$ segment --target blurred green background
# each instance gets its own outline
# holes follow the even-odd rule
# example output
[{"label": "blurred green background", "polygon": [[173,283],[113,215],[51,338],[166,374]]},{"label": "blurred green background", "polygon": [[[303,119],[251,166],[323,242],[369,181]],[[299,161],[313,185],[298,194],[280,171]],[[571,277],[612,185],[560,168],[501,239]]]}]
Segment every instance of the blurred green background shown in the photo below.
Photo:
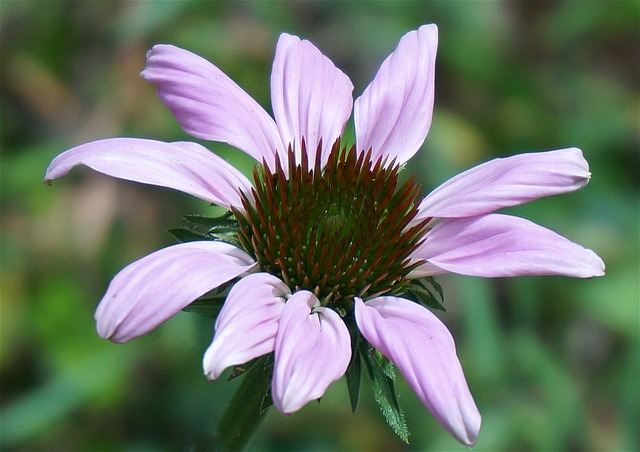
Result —
[{"label": "blurred green background", "polygon": [[[205,381],[200,359],[212,336],[212,325],[204,319],[184,312],[145,337],[120,346],[101,340],[94,331],[93,311],[113,275],[128,263],[173,241],[167,230],[181,223],[181,214],[213,212],[206,203],[175,192],[111,179],[82,168],[47,188],[41,183],[45,168],[55,155],[80,143],[104,137],[131,136],[170,140],[190,140],[139,74],[145,64],[145,52],[155,43],[174,43],[212,60],[269,110],[269,72],[278,33],[285,31],[310,39],[352,78],[358,96],[402,35],[424,23],[437,22],[440,32],[434,121],[427,142],[409,165],[427,191],[457,172],[488,159],[528,151],[577,146],[583,149],[594,177],[582,191],[507,210],[547,226],[596,251],[607,263],[607,276],[590,281],[551,277],[488,280],[450,275],[439,279],[445,287],[447,313],[441,316],[456,337],[460,358],[484,420],[476,450],[637,450],[639,446],[639,166],[639,5],[638,1],[584,2],[396,2],[4,1],[0,3],[1,175],[1,240],[0,447],[5,450],[212,450],[215,427],[236,383]],[[365,383],[358,413],[350,413],[345,381],[338,381],[318,404],[312,403],[288,418],[271,411],[251,442],[251,450],[466,450],[445,432],[402,381],[399,386],[411,434],[408,446],[397,439],[386,425]],[[209,142],[207,146],[248,172],[252,162],[238,151]]]}]

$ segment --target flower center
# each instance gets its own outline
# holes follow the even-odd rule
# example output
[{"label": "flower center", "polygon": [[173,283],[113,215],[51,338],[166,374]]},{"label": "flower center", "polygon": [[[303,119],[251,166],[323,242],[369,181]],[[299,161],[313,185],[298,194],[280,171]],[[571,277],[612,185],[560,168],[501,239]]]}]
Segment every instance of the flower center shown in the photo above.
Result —
[{"label": "flower center", "polygon": [[313,167],[309,167],[305,143],[301,142],[302,156],[299,165],[290,147],[286,173],[278,159],[273,170],[264,164],[254,168],[254,188],[251,198],[243,194],[244,213],[234,210],[239,226],[239,239],[245,250],[254,256],[263,271],[276,275],[294,291],[304,289],[314,292],[323,305],[329,305],[343,312],[349,311],[354,296],[369,298],[383,294],[397,294],[408,281],[407,274],[419,264],[410,262],[409,256],[426,231],[426,221],[411,227],[407,226],[417,213],[416,198],[420,189],[412,177],[397,189],[399,166],[386,164],[381,160],[372,163],[370,153],[356,153],[353,145],[349,150],[337,140],[333,146],[325,166],[321,166],[319,145]]}]

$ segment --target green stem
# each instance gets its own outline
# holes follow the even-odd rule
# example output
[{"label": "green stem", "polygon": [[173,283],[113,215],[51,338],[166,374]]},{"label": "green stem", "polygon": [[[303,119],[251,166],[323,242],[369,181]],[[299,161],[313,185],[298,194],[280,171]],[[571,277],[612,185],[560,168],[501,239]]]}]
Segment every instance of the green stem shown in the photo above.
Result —
[{"label": "green stem", "polygon": [[268,355],[260,358],[246,371],[241,384],[222,417],[217,430],[217,450],[224,451],[239,451],[244,448],[267,412],[272,403],[270,391],[271,377],[273,369],[273,355]]}]

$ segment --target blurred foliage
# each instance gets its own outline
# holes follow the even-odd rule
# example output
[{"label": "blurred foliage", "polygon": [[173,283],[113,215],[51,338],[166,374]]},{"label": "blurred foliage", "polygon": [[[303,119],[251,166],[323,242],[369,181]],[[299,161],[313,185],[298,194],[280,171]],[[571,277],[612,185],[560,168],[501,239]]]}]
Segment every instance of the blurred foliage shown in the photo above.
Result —
[{"label": "blurred foliage", "polygon": [[[352,78],[358,96],[402,35],[426,22],[439,24],[436,113],[425,147],[409,164],[427,190],[457,172],[494,157],[526,151],[578,146],[584,151],[594,175],[590,184],[579,192],[510,209],[599,252],[607,264],[607,276],[592,280],[553,278],[482,279],[453,276],[438,278],[445,291],[447,312],[440,315],[453,332],[468,380],[484,418],[476,450],[637,450],[639,417],[638,182],[640,8],[638,1],[582,2],[435,2],[51,1],[4,1],[0,3],[1,174],[1,239],[0,446],[5,450],[210,450],[215,427],[238,382],[207,382],[201,371],[201,357],[211,338],[212,324],[199,316],[183,312],[147,336],[121,346],[98,339],[91,314],[112,276],[126,264],[173,241],[167,230],[178,225],[182,214],[220,214],[202,202],[174,192],[113,180],[82,168],[48,188],[41,184],[45,168],[56,154],[77,144],[107,136],[134,136],[170,140],[189,139],[139,74],[144,65],[146,51],[155,43],[174,43],[212,60],[269,110],[269,71],[278,33],[286,31],[308,38]],[[319,404],[312,403],[288,418],[272,410],[249,446],[261,450],[464,450],[437,423],[402,381],[399,388],[411,434],[408,446],[395,437],[364,386],[357,414],[351,414],[345,383],[335,382]],[[238,151],[210,142],[209,147],[248,173],[252,162]]]}]

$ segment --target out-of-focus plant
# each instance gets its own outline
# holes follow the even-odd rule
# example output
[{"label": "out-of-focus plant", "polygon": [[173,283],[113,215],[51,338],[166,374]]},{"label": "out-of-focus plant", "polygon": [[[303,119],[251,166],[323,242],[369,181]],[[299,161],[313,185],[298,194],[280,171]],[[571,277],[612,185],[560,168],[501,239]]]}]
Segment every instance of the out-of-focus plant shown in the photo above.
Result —
[{"label": "out-of-focus plant", "polygon": [[[634,2],[596,3],[451,3],[387,2],[363,3],[179,2],[114,3],[13,2],[1,2],[0,85],[2,92],[2,191],[2,296],[0,360],[2,446],[17,448],[161,448],[204,447],[229,397],[219,383],[202,382],[197,355],[210,342],[211,324],[183,313],[155,334],[118,348],[97,340],[91,324],[93,305],[119,267],[170,241],[158,225],[171,225],[186,208],[200,215],[203,207],[182,196],[119,184],[86,172],[50,191],[37,182],[50,159],[66,147],[98,137],[125,135],[184,141],[185,136],[138,76],[146,49],[156,42],[171,42],[211,58],[263,105],[268,105],[269,56],[281,29],[310,38],[352,77],[357,94],[403,32],[426,22],[438,22],[441,33],[436,96],[438,105],[423,157],[412,160],[409,169],[426,188],[495,153],[576,145],[584,151],[595,176],[588,192],[519,207],[515,211],[598,249],[609,266],[607,277],[582,286],[556,278],[483,281],[453,278],[442,280],[448,295],[446,321],[458,338],[458,350],[485,420],[478,447],[486,449],[637,448],[638,400],[638,254],[637,207],[638,158],[637,33],[638,5]],[[356,418],[341,403],[346,394],[329,389],[319,407],[310,405],[284,422],[269,415],[251,445],[264,449],[319,447],[369,449],[399,448],[401,443],[380,429],[376,409],[363,403]],[[411,421],[420,408],[400,380],[399,388],[413,435],[409,448],[455,448],[430,420]],[[213,149],[248,174],[252,163],[221,145]]]}]

